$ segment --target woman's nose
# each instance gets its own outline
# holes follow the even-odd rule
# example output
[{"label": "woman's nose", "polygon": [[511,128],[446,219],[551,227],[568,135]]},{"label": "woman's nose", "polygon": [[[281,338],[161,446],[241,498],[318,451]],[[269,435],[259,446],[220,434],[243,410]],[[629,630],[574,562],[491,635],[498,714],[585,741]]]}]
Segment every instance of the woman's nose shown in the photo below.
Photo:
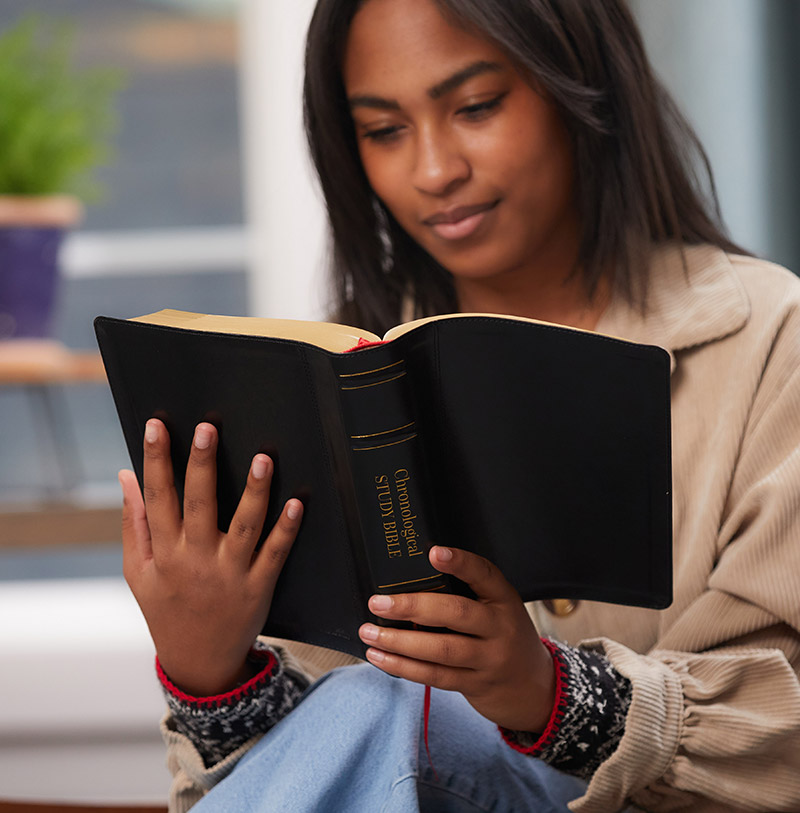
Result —
[{"label": "woman's nose", "polygon": [[470,164],[457,143],[452,142],[438,133],[422,133],[418,136],[413,177],[413,184],[418,191],[431,196],[441,196],[449,194],[461,183],[469,179],[471,172]]}]

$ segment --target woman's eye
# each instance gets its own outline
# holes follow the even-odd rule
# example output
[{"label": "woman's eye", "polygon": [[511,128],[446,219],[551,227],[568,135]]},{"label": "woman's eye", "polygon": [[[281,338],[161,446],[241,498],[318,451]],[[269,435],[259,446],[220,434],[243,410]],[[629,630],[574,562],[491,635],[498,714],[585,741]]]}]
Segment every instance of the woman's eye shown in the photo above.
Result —
[{"label": "woman's eye", "polygon": [[506,94],[502,94],[485,101],[463,106],[456,112],[469,120],[480,120],[487,117],[493,113],[499,106]]},{"label": "woman's eye", "polygon": [[367,139],[376,143],[388,143],[398,138],[403,128],[397,124],[392,126],[380,127],[367,130],[363,133],[363,138]]}]

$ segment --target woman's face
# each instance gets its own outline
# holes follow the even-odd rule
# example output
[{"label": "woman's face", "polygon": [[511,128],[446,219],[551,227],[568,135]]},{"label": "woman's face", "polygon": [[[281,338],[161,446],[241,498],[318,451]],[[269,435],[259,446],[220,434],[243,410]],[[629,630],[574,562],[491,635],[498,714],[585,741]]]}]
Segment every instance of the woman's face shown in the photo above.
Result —
[{"label": "woman's face", "polygon": [[363,165],[372,188],[408,234],[453,274],[457,288],[468,281],[498,282],[533,274],[561,274],[570,271],[577,255],[578,227],[573,191],[573,161],[568,136],[554,106],[525,80],[502,51],[492,44],[446,22],[431,0],[368,0],[354,17],[347,42],[343,73]]}]

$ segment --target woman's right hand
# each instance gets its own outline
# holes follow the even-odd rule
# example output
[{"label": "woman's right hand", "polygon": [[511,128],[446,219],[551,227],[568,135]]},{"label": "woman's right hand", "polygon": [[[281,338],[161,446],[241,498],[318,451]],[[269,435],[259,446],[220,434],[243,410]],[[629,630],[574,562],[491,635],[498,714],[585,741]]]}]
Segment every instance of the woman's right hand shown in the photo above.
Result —
[{"label": "woman's right hand", "polygon": [[144,499],[132,470],[121,470],[119,477],[123,492],[122,522],[124,575],[146,619],[163,670],[181,690],[200,698],[227,692],[249,677],[246,656],[266,620],[277,579],[300,527],[303,504],[295,498],[288,501],[260,550],[255,550],[267,511],[273,467],[271,459],[262,453],[254,456],[244,492],[226,534],[217,528],[216,477],[217,430],[209,423],[197,425],[186,473],[182,513],[174,484],[168,431],[160,420],[152,419],[146,424],[144,446]]}]

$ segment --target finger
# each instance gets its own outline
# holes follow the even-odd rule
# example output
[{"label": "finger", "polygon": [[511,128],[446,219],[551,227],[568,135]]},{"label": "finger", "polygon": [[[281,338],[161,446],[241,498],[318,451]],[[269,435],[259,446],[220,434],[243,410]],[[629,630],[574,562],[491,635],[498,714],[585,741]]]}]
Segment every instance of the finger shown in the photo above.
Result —
[{"label": "finger", "polygon": [[183,514],[186,539],[195,542],[215,543],[218,539],[217,516],[217,501],[216,496],[217,482],[216,456],[218,440],[217,430],[212,424],[204,422],[196,426],[186,471]]},{"label": "finger", "polygon": [[492,633],[494,613],[482,603],[461,596],[429,592],[388,595],[375,595],[370,598],[368,606],[373,614],[386,619],[403,620],[427,627],[444,627],[454,631],[477,637],[487,637]]},{"label": "finger", "polygon": [[122,533],[123,557],[126,562],[140,563],[152,556],[151,538],[143,499],[134,473],[129,470],[121,470],[118,475],[123,494],[122,519]]},{"label": "finger", "polygon": [[272,460],[265,454],[257,454],[252,461],[245,488],[229,527],[225,540],[225,546],[230,554],[240,559],[244,568],[248,568],[263,527],[269,502],[269,495],[273,470]]},{"label": "finger", "polygon": [[402,656],[375,648],[367,648],[366,657],[368,661],[386,673],[425,685],[444,690],[466,692],[475,679],[475,673],[473,669],[455,667],[407,658]]},{"label": "finger", "polygon": [[175,489],[170,451],[169,435],[163,423],[157,419],[149,419],[145,427],[144,448],[143,488],[144,500],[151,536],[156,544],[162,539],[174,541],[180,533],[181,517],[177,494]]},{"label": "finger", "polygon": [[439,633],[411,630],[400,630],[388,627],[382,627],[372,624],[363,624],[359,630],[360,639],[367,645],[387,653],[392,653],[416,660],[462,668],[475,668],[481,665],[479,653],[479,639],[454,633]]},{"label": "finger", "polygon": [[293,498],[288,501],[276,523],[258,554],[253,568],[270,596],[274,590],[275,585],[295,540],[301,524],[303,513],[303,505],[301,501]]},{"label": "finger", "polygon": [[518,601],[518,595],[497,567],[485,558],[461,549],[447,547],[435,546],[430,549],[429,558],[431,563],[437,570],[454,576],[467,584],[481,601],[498,602]]}]

